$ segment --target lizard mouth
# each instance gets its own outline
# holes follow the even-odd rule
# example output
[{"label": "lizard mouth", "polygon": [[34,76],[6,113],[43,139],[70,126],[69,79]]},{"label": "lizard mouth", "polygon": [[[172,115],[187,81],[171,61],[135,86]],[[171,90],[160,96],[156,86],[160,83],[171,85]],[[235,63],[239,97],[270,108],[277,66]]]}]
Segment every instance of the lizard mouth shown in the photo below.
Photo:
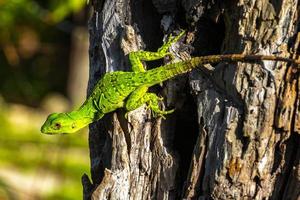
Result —
[{"label": "lizard mouth", "polygon": [[46,130],[45,125],[46,124],[42,125],[40,132],[41,130],[41,133],[46,133]]},{"label": "lizard mouth", "polygon": [[41,129],[41,133],[46,134],[53,135],[53,133],[49,132],[48,133],[46,129],[42,127]]},{"label": "lizard mouth", "polygon": [[47,128],[45,124],[41,127],[41,131],[40,129],[41,133],[50,135],[54,135],[56,133],[52,132],[49,132],[49,130],[47,130]]}]

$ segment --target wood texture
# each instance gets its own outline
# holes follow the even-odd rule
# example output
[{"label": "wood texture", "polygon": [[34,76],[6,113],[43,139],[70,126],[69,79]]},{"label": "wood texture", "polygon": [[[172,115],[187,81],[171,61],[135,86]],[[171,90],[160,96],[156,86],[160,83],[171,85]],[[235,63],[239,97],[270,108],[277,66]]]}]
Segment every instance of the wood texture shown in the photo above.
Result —
[{"label": "wood texture", "polygon": [[[177,111],[165,120],[153,118],[145,106],[130,113],[128,121],[124,118],[124,110],[113,113],[97,123],[91,125],[89,139],[90,147],[92,183],[83,175],[84,199],[245,199],[299,199],[300,177],[299,149],[300,121],[300,84],[299,71],[285,63],[262,61],[255,63],[222,63],[210,67],[215,68],[214,73],[209,74],[196,70],[187,75],[177,77],[152,90],[165,97],[165,107],[175,107]],[[179,58],[189,54],[196,55],[239,53],[273,54],[292,57],[299,51],[300,36],[297,32],[299,21],[299,5],[297,0],[268,1],[264,0],[214,1],[204,1],[188,0],[179,2],[173,1],[149,1],[143,0],[133,1],[123,0],[101,1],[91,1],[94,11],[89,25],[90,35],[90,75],[89,88],[92,88],[98,78],[106,72],[120,70],[130,70],[127,54],[138,49],[157,50],[165,34],[181,27],[188,31],[185,39],[171,49]],[[164,61],[147,64],[148,69],[159,65]]]}]

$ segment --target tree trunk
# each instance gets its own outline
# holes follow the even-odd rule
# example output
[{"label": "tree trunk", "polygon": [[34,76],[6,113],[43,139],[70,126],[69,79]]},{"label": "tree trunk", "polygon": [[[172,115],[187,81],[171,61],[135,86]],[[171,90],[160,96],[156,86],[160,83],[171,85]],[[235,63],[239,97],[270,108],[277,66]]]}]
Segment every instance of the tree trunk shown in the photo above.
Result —
[{"label": "tree trunk", "polygon": [[[256,63],[220,63],[211,67],[213,72],[209,74],[195,69],[189,74],[181,75],[151,89],[156,93],[163,96],[166,109],[175,108],[175,113],[166,116],[166,120],[152,117],[150,111],[144,106],[130,113],[127,121],[124,117],[125,110],[121,109],[105,116],[102,120],[90,126],[89,142],[90,146],[92,185],[86,175],[83,176],[84,199],[250,199],[299,199],[300,183],[300,147],[300,100],[300,86],[299,71],[289,64],[280,62],[260,61]],[[130,65],[127,56],[129,52],[141,49],[156,51],[168,34],[180,28],[187,30],[186,36],[176,45],[171,48],[178,57],[218,54],[239,53],[272,54],[291,57],[297,52],[300,36],[297,31],[299,6],[297,0],[280,0],[274,1],[258,0],[220,1],[216,0],[182,1],[112,0],[108,1],[95,0],[91,2],[94,10],[89,26],[90,32],[90,72],[89,91],[104,73],[119,70],[130,71]],[[147,62],[147,69],[160,66],[165,61]]]}]

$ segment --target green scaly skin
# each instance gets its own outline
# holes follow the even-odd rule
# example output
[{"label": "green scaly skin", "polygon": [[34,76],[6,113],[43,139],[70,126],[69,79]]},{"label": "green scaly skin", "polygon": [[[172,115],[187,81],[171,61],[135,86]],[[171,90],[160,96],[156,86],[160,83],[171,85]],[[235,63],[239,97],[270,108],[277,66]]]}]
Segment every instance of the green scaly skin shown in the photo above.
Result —
[{"label": "green scaly skin", "polygon": [[139,51],[130,53],[129,57],[132,67],[133,72],[128,72],[118,71],[105,74],[98,82],[94,88],[92,93],[79,109],[65,113],[56,113],[50,114],[41,128],[41,132],[47,134],[72,133],[77,131],[91,123],[100,119],[106,114],[116,110],[116,109],[125,107],[128,112],[134,110],[146,103],[155,115],[162,116],[173,112],[173,110],[164,111],[159,108],[159,103],[162,99],[155,94],[147,92],[148,88],[171,78],[177,75],[188,72],[200,65],[208,63],[215,63],[225,61],[240,61],[271,60],[277,61],[290,62],[298,65],[299,61],[287,58],[274,56],[233,54],[227,55],[216,55],[199,57],[195,57],[188,60],[169,64],[146,71],[141,61],[148,61],[160,59],[166,56],[172,56],[168,51],[169,47],[179,39],[185,33],[183,32],[175,37],[169,37],[168,41],[156,52]]}]

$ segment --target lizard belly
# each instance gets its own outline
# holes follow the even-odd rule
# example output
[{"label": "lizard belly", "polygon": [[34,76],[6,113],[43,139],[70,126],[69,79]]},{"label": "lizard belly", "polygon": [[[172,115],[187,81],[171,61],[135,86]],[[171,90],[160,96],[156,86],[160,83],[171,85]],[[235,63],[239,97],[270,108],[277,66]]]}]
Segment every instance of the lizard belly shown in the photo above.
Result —
[{"label": "lizard belly", "polygon": [[111,97],[107,96],[107,93],[102,93],[100,96],[98,101],[93,103],[96,104],[97,109],[103,113],[108,113],[113,111],[124,106],[124,99],[120,98],[118,100],[110,98]]}]

